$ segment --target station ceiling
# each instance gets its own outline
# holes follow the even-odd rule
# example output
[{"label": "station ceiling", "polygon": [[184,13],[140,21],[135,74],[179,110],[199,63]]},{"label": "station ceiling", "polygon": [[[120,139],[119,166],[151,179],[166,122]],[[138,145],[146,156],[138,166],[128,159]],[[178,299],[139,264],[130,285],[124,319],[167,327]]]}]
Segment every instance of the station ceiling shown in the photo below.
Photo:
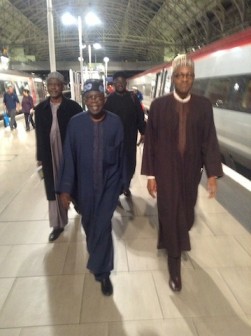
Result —
[{"label": "station ceiling", "polygon": [[[104,47],[97,51],[95,56],[97,62],[102,62],[104,55],[113,61],[149,61],[158,63],[173,58],[177,53],[190,51],[238,31],[242,30],[251,25],[251,0],[154,0],[67,0],[52,0],[56,61],[76,61],[79,55],[79,39],[77,26],[63,26],[61,19],[62,15],[68,10],[75,17],[81,16],[83,19],[85,14],[89,9],[95,11],[102,23],[92,28],[85,25],[83,20],[83,44],[92,44],[98,42]],[[36,61],[44,61],[49,59],[47,12],[47,0],[0,0],[0,47],[8,48],[10,56],[14,49],[23,48],[25,55],[35,55]],[[87,51],[83,50],[84,58]]]}]

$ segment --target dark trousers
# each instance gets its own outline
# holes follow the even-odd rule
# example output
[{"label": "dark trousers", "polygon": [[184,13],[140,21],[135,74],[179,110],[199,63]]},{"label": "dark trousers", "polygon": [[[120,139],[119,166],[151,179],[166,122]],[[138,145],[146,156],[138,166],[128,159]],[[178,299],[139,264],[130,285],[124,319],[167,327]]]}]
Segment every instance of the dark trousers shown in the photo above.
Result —
[{"label": "dark trousers", "polygon": [[173,279],[178,278],[176,277],[180,278],[181,274],[181,256],[177,257],[174,257],[168,256],[168,266],[170,277]]},{"label": "dark trousers", "polygon": [[28,113],[24,113],[25,120],[26,126],[26,130],[29,130],[30,128],[30,126],[29,126],[31,122],[32,127],[35,128],[35,125],[32,114]]},{"label": "dark trousers", "polygon": [[12,110],[8,110],[8,114],[10,118],[10,127],[12,131],[15,128],[17,128],[17,125],[15,117],[16,117],[16,109],[10,109]]}]

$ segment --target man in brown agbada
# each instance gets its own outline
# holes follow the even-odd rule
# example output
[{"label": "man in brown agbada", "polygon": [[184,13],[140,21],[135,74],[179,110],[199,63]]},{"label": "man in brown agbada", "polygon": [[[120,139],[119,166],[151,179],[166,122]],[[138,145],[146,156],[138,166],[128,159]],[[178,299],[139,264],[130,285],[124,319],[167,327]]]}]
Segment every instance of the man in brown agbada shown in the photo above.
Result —
[{"label": "man in brown agbada", "polygon": [[152,197],[157,197],[157,201],[159,221],[158,249],[166,249],[168,254],[169,286],[174,291],[180,291],[182,287],[181,276],[181,252],[191,250],[189,232],[194,222],[194,209],[197,198],[197,194],[203,168],[205,168],[208,179],[207,186],[210,198],[215,197],[217,188],[217,178],[223,175],[219,149],[213,117],[212,105],[207,98],[191,94],[194,77],[194,62],[185,55],[178,55],[173,62],[172,80],[174,87],[174,92],[154,100],[151,105],[146,130],[141,173],[148,177],[147,188]]}]

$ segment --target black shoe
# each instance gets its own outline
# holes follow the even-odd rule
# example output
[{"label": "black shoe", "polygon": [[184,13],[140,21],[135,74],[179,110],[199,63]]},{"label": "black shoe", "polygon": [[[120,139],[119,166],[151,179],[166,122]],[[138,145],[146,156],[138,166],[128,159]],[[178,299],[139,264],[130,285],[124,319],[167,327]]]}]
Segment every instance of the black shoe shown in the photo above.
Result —
[{"label": "black shoe", "polygon": [[60,235],[64,230],[64,228],[56,228],[50,233],[49,238],[49,242],[55,241]]},{"label": "black shoe", "polygon": [[181,291],[182,287],[181,278],[179,277],[175,277],[174,279],[170,278],[169,281],[169,287],[170,287],[172,291],[177,292]]},{"label": "black shoe", "polygon": [[113,287],[109,277],[102,279],[101,282],[101,290],[103,294],[103,295],[108,296],[112,295],[113,293]]},{"label": "black shoe", "polygon": [[128,197],[131,197],[131,192],[128,188],[126,191],[125,189],[123,193],[126,197],[130,198]]}]

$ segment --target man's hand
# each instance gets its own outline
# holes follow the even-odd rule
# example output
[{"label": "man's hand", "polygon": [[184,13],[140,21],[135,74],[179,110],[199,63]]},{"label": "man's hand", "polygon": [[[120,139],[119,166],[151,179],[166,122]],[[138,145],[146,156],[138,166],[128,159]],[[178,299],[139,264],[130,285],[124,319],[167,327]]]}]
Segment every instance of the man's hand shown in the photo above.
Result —
[{"label": "man's hand", "polygon": [[66,193],[61,193],[59,196],[61,202],[63,206],[66,210],[68,210],[70,205],[71,199],[71,198],[70,194]]},{"label": "man's hand", "polygon": [[150,178],[152,179],[148,179],[147,182],[147,188],[150,195],[154,198],[156,198],[157,188],[157,184],[155,178]]},{"label": "man's hand", "polygon": [[207,187],[209,195],[209,198],[214,198],[216,197],[217,187],[217,181],[216,177],[212,176],[214,177],[209,177],[207,183]]},{"label": "man's hand", "polygon": [[22,109],[21,105],[19,104],[17,104],[16,108],[17,112],[20,112]]}]

